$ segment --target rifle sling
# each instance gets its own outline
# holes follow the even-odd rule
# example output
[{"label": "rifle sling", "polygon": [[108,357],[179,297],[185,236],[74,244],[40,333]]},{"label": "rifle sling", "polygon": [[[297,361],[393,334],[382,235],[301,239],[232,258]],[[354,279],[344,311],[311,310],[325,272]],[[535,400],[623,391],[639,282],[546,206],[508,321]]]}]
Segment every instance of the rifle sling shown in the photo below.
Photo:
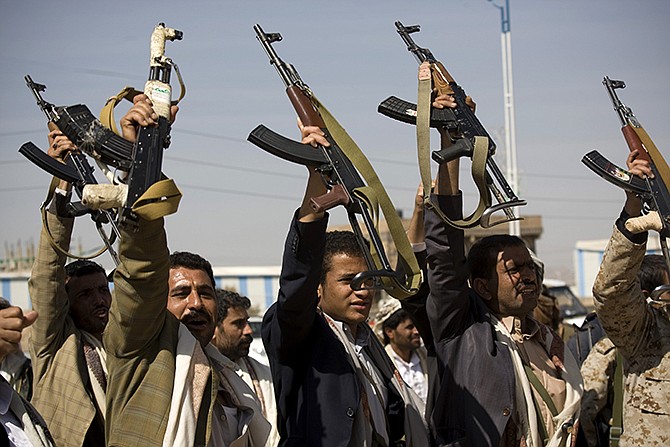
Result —
[{"label": "rifle sling", "polygon": [[[136,214],[140,217],[146,220],[153,220],[176,212],[181,198],[182,194],[172,179],[163,179],[153,184],[136,200],[131,209]],[[118,93],[108,99],[100,114],[100,120],[103,125],[111,130],[118,135],[120,134],[116,126],[113,111],[120,101],[124,99],[132,102],[135,96],[143,93],[127,85]],[[185,93],[185,88],[180,76],[181,93],[177,103],[182,99]]]},{"label": "rifle sling", "polygon": [[127,86],[114,96],[108,98],[100,113],[100,120],[103,125],[111,130],[120,137],[121,135],[115,123],[114,116],[114,108],[124,99],[126,99],[132,103],[135,96],[143,93],[129,86]]},{"label": "rifle sling", "polygon": [[418,88],[417,113],[416,125],[418,160],[421,178],[424,190],[424,204],[431,209],[445,222],[453,227],[461,229],[470,228],[478,225],[483,212],[491,205],[491,197],[487,185],[486,161],[488,156],[488,138],[475,136],[471,171],[473,180],[479,192],[479,204],[473,213],[464,219],[456,220],[449,219],[430,199],[432,180],[430,161],[430,120],[432,85],[430,77],[420,77]]},{"label": "rifle sling", "polygon": [[623,358],[620,352],[617,351],[616,362],[613,386],[613,390],[612,417],[610,422],[609,437],[609,447],[618,447],[620,438],[623,432],[623,403],[624,391],[623,368]]},{"label": "rifle sling", "polygon": [[157,181],[153,184],[136,200],[131,209],[136,214],[143,219],[151,221],[176,212],[182,195],[180,191],[172,179],[166,179]]},{"label": "rifle sling", "polygon": [[[524,363],[524,369],[530,383],[535,389],[544,401],[553,417],[556,417],[559,413],[551,397],[546,389],[542,384],[536,374],[533,372],[532,367]],[[548,431],[544,419],[542,415],[540,406],[534,394],[532,397],[534,406],[536,411],[538,428],[539,428],[541,437],[543,440],[545,446],[549,440]]]},{"label": "rifle sling", "polygon": [[47,208],[50,203],[53,200],[56,188],[61,181],[58,177],[53,177],[48,190],[47,195],[43,203],[41,204],[40,209],[42,219],[42,223],[45,230],[45,233],[50,244],[55,250],[61,254],[73,259],[77,259],[86,260],[93,259],[103,254],[108,248],[104,243],[103,246],[99,251],[89,256],[81,256],[75,255],[66,250],[62,249],[54,240],[48,225],[47,214]]},{"label": "rifle sling", "polygon": [[[368,186],[364,188],[358,188],[353,192],[357,197],[364,198],[365,202],[371,206],[370,210],[376,217],[380,208],[388,226],[389,230],[398,253],[398,264],[403,263],[408,276],[405,284],[401,284],[397,278],[381,277],[385,290],[393,297],[401,300],[415,294],[421,285],[421,271],[397,212],[381,182],[369,161],[349,135],[320,101],[312,94],[311,99],[332,137],[362,176]],[[378,253],[371,253],[377,268],[381,268],[381,263]]]}]

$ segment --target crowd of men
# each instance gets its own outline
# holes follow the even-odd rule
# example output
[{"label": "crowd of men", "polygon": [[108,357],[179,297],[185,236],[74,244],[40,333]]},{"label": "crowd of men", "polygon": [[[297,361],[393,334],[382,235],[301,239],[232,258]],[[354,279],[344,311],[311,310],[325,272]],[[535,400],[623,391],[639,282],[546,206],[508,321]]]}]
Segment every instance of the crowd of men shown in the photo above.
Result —
[{"label": "crowd of men", "polygon": [[[594,391],[575,356],[556,332],[533,317],[542,289],[542,267],[520,238],[503,234],[487,237],[474,244],[466,255],[463,230],[450,226],[435,213],[423,207],[423,192],[418,190],[408,236],[426,279],[416,296],[382,305],[372,328],[368,322],[378,291],[374,281],[351,282],[358,273],[368,271],[364,249],[352,231],[327,231],[329,213],[312,209],[309,201],[328,192],[321,173],[310,167],[303,201],[293,215],[284,248],[278,300],[264,314],[261,333],[270,367],[249,356],[252,332],[248,323],[251,300],[233,291],[217,289],[210,263],[197,253],[169,252],[163,218],[139,221],[137,230],[122,230],[119,248],[120,263],[113,273],[113,293],[105,270],[93,261],[66,262],[74,221],[66,207],[71,195],[70,185],[61,181],[48,208],[29,285],[33,311],[7,305],[0,310],[0,360],[14,358],[24,329],[30,327],[30,379],[17,372],[0,378],[0,445],[21,446],[390,446],[529,446],[603,445],[596,423],[607,425],[619,446],[670,446],[670,316],[663,295],[651,306],[646,298],[657,285],[669,283],[665,263],[655,264],[651,272],[662,279],[648,284],[637,279],[646,252],[647,229],[629,226],[642,212],[639,198],[628,193],[593,288],[597,315],[608,338],[590,350],[592,355],[613,353],[622,378],[610,386],[619,397],[602,417],[606,391]],[[447,216],[457,220],[463,216],[458,159],[440,165],[430,200]],[[120,123],[124,138],[134,142],[137,126],[155,125],[157,118],[146,95],[139,95]],[[57,129],[49,133],[49,155],[62,162],[76,147]],[[304,145],[329,145],[321,128],[299,125]],[[632,175],[651,176],[650,166],[633,151],[626,162]],[[435,97],[434,108],[455,107],[452,96]],[[594,368],[614,381],[616,367]],[[447,130],[440,130],[442,148],[451,144]],[[12,361],[13,371],[25,371],[24,362]],[[590,354],[582,367],[594,371]]]}]

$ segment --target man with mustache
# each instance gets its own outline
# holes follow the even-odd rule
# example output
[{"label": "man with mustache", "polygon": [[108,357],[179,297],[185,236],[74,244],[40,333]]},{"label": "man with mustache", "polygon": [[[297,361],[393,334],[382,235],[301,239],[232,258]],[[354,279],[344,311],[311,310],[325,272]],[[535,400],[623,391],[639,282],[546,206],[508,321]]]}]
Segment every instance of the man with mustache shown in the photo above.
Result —
[{"label": "man with mustache", "polygon": [[[137,230],[122,228],[119,250],[121,262],[114,275],[114,301],[110,313],[110,320],[105,336],[109,370],[108,405],[106,428],[107,446],[172,446],[201,445],[234,447],[267,445],[270,425],[262,415],[260,405],[251,390],[235,372],[235,364],[221,354],[210,344],[216,324],[216,302],[215,281],[210,263],[198,255],[186,252],[169,253],[163,218],[148,220],[140,218]],[[137,95],[133,106],[121,121],[124,137],[134,142],[138,125],[154,126],[158,118],[149,99],[144,95]]]},{"label": "man with mustache", "polygon": [[428,362],[426,350],[422,345],[422,341],[418,329],[407,310],[402,308],[396,299],[381,308],[375,320],[375,331],[380,334],[387,353],[397,368],[405,382],[414,390],[425,404],[427,401],[429,384],[428,369]]},{"label": "man with mustache", "polygon": [[[569,445],[579,410],[582,382],[577,364],[558,336],[532,318],[532,312],[537,303],[541,281],[528,248],[520,238],[503,234],[484,238],[473,245],[466,260],[463,230],[448,225],[433,210],[425,210],[425,222],[429,291],[427,308],[442,374],[439,393],[432,416],[432,429],[438,446],[550,446]],[[459,159],[440,165],[431,201],[453,220],[462,218],[462,202],[458,177]],[[451,140],[447,129],[440,129],[443,149],[451,146]],[[446,104],[433,104],[438,107],[456,105],[446,97]]]},{"label": "man with mustache", "polygon": [[237,364],[237,373],[255,393],[259,400],[265,417],[273,424],[271,436],[272,440],[271,445],[277,445],[279,437],[276,427],[277,415],[275,397],[270,368],[249,355],[249,350],[253,340],[253,331],[249,323],[248,309],[252,306],[249,298],[232,291],[223,289],[216,289],[217,305],[217,323],[211,343],[224,355]]},{"label": "man with mustache", "polygon": [[[45,214],[47,229],[43,226],[36,258],[28,284],[33,307],[41,315],[32,327],[30,343],[34,381],[32,403],[45,419],[57,444],[67,447],[75,447],[104,445],[105,392],[107,381],[106,359],[102,340],[112,299],[105,270],[97,263],[86,260],[77,260],[65,266],[75,219],[65,210],[71,194],[70,183],[61,181]],[[77,149],[58,129],[49,134],[49,155],[62,162],[69,152]],[[50,238],[60,250],[51,245]]]},{"label": "man with mustache", "polygon": [[[278,408],[278,429],[281,437],[280,446],[426,446],[429,442],[419,399],[402,380],[366,321],[377,292],[369,282],[352,288],[352,281],[357,274],[368,270],[363,251],[354,233],[347,231],[326,232],[328,217],[327,213],[314,211],[310,206],[310,199],[321,196],[327,192],[324,180],[315,167],[308,167],[309,175],[302,205],[295,213],[285,244],[278,300],[266,311],[262,326],[262,336],[272,371]],[[300,125],[304,144],[329,145],[320,128]]]}]

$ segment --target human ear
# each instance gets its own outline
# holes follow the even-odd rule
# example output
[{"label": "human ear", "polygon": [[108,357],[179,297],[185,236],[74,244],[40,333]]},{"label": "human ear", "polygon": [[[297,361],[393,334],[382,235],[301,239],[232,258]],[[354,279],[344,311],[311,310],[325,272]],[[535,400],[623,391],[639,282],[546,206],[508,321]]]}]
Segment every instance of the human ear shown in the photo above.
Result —
[{"label": "human ear", "polygon": [[477,294],[485,300],[488,301],[492,298],[492,294],[490,290],[489,283],[488,281],[482,278],[475,278],[473,282],[473,288]]}]

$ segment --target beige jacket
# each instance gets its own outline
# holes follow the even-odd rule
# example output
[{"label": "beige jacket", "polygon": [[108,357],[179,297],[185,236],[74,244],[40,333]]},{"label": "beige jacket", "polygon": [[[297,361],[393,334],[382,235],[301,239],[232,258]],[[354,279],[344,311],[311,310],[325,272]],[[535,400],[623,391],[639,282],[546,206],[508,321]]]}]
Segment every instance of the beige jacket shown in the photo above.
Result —
[{"label": "beige jacket", "polygon": [[648,306],[636,277],[646,250],[646,244],[634,244],[616,227],[605,251],[602,263],[593,288],[597,313],[606,332],[623,357],[624,361],[625,386],[623,423],[624,430],[619,447],[638,446],[670,446],[670,320],[667,313]]}]

